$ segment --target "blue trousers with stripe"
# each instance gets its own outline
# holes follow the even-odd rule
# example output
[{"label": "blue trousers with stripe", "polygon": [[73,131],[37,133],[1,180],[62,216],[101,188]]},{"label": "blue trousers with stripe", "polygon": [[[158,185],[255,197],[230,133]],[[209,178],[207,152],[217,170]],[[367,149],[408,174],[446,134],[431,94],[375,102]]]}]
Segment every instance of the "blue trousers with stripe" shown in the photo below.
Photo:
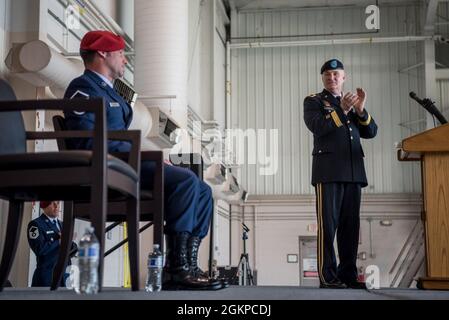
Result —
[{"label": "blue trousers with stripe", "polygon": [[[183,232],[188,232],[193,236],[197,236],[201,239],[207,235],[213,211],[213,207],[212,190],[207,184],[199,179],[191,170],[179,167],[164,164],[165,204],[165,233],[172,234]],[[155,167],[155,163],[151,161],[142,161],[141,166],[141,188],[151,190]]]},{"label": "blue trousers with stripe", "polygon": [[[318,271],[321,283],[326,283],[337,279],[343,282],[348,283],[357,279],[358,274],[356,264],[359,240],[360,216],[361,186],[355,183],[318,183],[315,187],[317,203],[316,204],[317,210],[318,232],[317,245]],[[337,265],[334,247],[335,234],[337,234],[337,243],[339,258],[339,265]]]}]

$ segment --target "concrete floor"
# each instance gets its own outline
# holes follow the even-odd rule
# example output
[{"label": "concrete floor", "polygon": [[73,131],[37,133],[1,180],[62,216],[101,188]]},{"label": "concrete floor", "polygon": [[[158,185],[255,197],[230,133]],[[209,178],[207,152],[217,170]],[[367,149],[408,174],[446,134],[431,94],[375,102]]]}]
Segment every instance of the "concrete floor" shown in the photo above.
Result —
[{"label": "concrete floor", "polygon": [[388,288],[376,290],[363,290],[345,289],[341,290],[331,289],[323,289],[302,287],[272,286],[232,286],[226,289],[215,291],[163,291],[156,293],[147,293],[142,290],[138,292],[133,292],[128,289],[118,288],[105,288],[101,293],[92,296],[78,295],[73,290],[61,289],[53,292],[46,288],[6,288],[0,294],[0,300],[82,300],[86,299],[93,300],[449,300],[449,291],[437,291],[410,289],[394,289]]}]

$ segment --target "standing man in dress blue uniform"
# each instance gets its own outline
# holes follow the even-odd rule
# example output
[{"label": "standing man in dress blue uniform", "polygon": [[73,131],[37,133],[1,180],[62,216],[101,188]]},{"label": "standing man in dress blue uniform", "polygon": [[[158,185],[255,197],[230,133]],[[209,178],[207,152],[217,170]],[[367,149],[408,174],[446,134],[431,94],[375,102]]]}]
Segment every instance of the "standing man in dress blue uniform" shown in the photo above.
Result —
[{"label": "standing man in dress blue uniform", "polygon": [[[320,281],[320,287],[329,288],[366,288],[365,284],[357,281],[358,275],[356,264],[359,238],[361,189],[367,186],[367,180],[363,161],[364,155],[359,138],[369,139],[375,137],[377,133],[377,126],[374,120],[365,108],[366,94],[362,88],[357,88],[356,93],[347,92],[343,94],[343,85],[345,81],[345,73],[343,65],[339,60],[333,59],[325,62],[321,69],[322,80],[325,88],[322,92],[306,97],[304,101],[304,120],[309,130],[313,133],[314,141],[312,172],[312,183],[315,187],[317,202],[318,242],[318,270]],[[337,233],[337,239],[339,258],[340,262],[337,268],[334,246],[335,233]]]},{"label": "standing man in dress blue uniform", "polygon": [[[200,290],[213,290],[223,288],[223,283],[208,277],[198,266],[197,255],[201,240],[207,235],[213,210],[212,192],[210,187],[202,181],[190,170],[170,165],[164,165],[165,193],[165,213],[168,254],[165,274],[169,274],[169,280],[162,285],[166,288]],[[80,45],[80,53],[86,69],[83,75],[73,80],[65,92],[65,99],[99,97],[104,98],[107,110],[107,120],[108,130],[127,130],[132,120],[133,111],[129,104],[113,89],[113,81],[118,78],[123,77],[127,61],[124,53],[125,43],[123,38],[108,31],[90,31],[83,38]],[[66,125],[69,130],[92,130],[94,125],[92,113],[74,112],[65,113]],[[143,161],[141,165],[141,187],[145,189],[152,189],[151,183],[155,168],[155,162]],[[130,142],[117,141],[108,141],[108,152],[130,152]],[[77,149],[92,149],[92,139],[70,139],[68,148]]]},{"label": "standing man in dress blue uniform", "polygon": [[[33,220],[28,224],[27,233],[28,242],[37,259],[37,265],[32,278],[32,287],[47,287],[51,285],[53,270],[56,264],[58,258],[60,245],[62,222],[58,219],[59,213],[59,202],[55,201],[40,201],[40,208],[44,211],[39,217]],[[76,245],[73,241],[70,253],[70,259],[74,256],[78,250]],[[65,281],[69,275],[65,272],[61,285],[65,287]],[[71,264],[69,259],[69,265]]]}]

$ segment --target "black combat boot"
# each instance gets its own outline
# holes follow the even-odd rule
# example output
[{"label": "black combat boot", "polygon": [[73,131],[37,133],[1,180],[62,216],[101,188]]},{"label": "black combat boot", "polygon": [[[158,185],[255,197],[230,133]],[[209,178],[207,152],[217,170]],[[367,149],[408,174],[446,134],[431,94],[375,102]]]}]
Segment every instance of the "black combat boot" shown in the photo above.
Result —
[{"label": "black combat boot", "polygon": [[215,287],[210,283],[199,278],[192,274],[188,261],[188,253],[187,245],[190,234],[186,232],[182,232],[174,235],[169,235],[167,243],[168,249],[167,263],[164,269],[165,278],[163,284],[163,290],[216,290],[217,285]]},{"label": "black combat boot", "polygon": [[225,279],[216,279],[212,278],[198,266],[198,253],[201,241],[200,237],[195,236],[191,236],[188,241],[188,258],[190,266],[191,273],[198,278],[208,282],[215,287],[216,285],[220,289],[229,287],[229,282]]}]

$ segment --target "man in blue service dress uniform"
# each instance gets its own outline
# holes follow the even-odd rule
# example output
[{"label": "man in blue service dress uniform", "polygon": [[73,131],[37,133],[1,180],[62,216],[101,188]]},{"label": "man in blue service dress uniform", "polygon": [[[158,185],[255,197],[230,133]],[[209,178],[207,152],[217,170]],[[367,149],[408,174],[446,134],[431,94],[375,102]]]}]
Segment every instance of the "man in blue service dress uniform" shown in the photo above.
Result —
[{"label": "man in blue service dress uniform", "polygon": [[[53,270],[56,264],[59,254],[62,223],[58,218],[59,214],[59,203],[56,201],[40,201],[40,208],[44,211],[39,217],[31,221],[28,225],[27,231],[27,236],[29,244],[36,257],[37,263],[32,280],[32,287],[47,287],[51,285]],[[70,253],[70,258],[74,256],[78,250],[76,245],[73,241]],[[65,287],[65,281],[69,275],[65,272],[61,285]],[[69,259],[69,265],[71,264]]]},{"label": "man in blue service dress uniform", "polygon": [[[198,267],[198,251],[201,240],[207,235],[213,210],[212,192],[210,187],[202,181],[190,170],[170,165],[164,165],[165,193],[165,213],[168,253],[165,273],[169,279],[163,283],[163,289],[215,290],[226,286],[223,282],[211,278]],[[107,120],[108,130],[127,130],[132,120],[133,111],[129,104],[113,89],[113,81],[118,78],[123,77],[127,61],[124,53],[125,43],[123,38],[108,31],[90,31],[83,38],[80,45],[80,53],[86,69],[84,74],[72,81],[65,92],[65,99],[99,97],[104,98],[107,110]],[[94,122],[92,113],[72,112],[65,113],[66,125],[69,130],[92,130]],[[154,161],[141,161],[141,188],[150,189],[155,167]],[[108,141],[108,152],[130,152],[130,143],[120,141]],[[92,139],[71,139],[68,146],[73,149],[92,149]]]},{"label": "man in blue service dress uniform", "polygon": [[[312,171],[312,183],[315,187],[317,202],[318,242],[317,252],[320,287],[329,288],[366,288],[365,283],[358,282],[357,278],[358,274],[356,265],[359,237],[361,188],[367,186],[367,180],[363,161],[364,155],[360,142],[360,138],[368,139],[377,136],[377,126],[374,120],[365,108],[366,94],[363,89],[358,88],[355,94],[349,92],[343,95],[342,91],[345,78],[345,71],[342,63],[335,59],[325,62],[321,69],[322,80],[325,88],[322,92],[308,96],[304,101],[304,120],[309,130],[313,133],[314,141]],[[340,262],[337,268],[334,246],[335,233],[337,233],[337,239],[339,258]]]}]

